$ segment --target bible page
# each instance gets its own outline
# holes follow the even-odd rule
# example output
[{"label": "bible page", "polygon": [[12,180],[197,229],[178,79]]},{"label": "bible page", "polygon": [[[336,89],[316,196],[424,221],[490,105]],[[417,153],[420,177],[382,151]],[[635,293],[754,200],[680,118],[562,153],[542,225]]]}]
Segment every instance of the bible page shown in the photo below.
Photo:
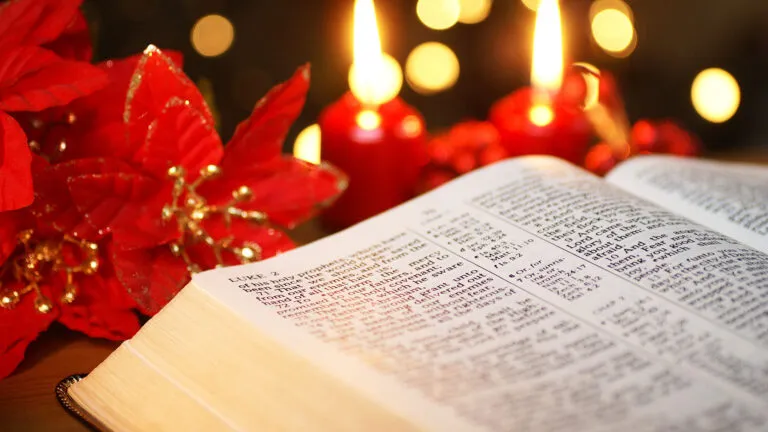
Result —
[{"label": "bible page", "polygon": [[643,198],[764,252],[768,252],[768,168],[755,165],[697,160],[679,157],[654,155],[636,157],[621,164],[608,174],[607,181]]},{"label": "bible page", "polygon": [[[430,430],[463,430],[469,425],[485,430],[546,431],[598,430],[669,431],[755,431],[768,429],[768,256],[627,193],[582,170],[557,159],[537,156],[507,160],[474,172],[403,205],[342,232],[262,262],[196,274],[192,282],[282,344],[370,398]],[[448,428],[434,426],[438,420],[460,418]]]}]

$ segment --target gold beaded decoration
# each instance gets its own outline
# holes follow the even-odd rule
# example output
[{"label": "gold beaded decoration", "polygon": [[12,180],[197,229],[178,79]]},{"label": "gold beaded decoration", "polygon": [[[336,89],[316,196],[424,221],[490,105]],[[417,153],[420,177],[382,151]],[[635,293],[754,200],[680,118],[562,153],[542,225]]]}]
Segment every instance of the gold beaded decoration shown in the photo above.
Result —
[{"label": "gold beaded decoration", "polygon": [[[66,276],[66,281],[63,294],[59,300],[63,304],[70,304],[76,300],[78,292],[74,279],[76,274],[93,275],[99,270],[99,248],[97,244],[67,236],[57,240],[51,240],[33,241],[34,230],[29,229],[18,234],[19,247],[0,269],[0,308],[13,309],[21,300],[24,295],[31,294],[36,295],[34,303],[36,310],[41,313],[50,313],[54,307],[54,303],[42,293],[39,285],[50,273],[59,272],[64,272]],[[67,264],[64,259],[63,248],[68,245],[77,248],[82,259],[79,264],[72,266]],[[9,271],[11,277],[16,281],[22,282],[25,286],[21,290],[3,289],[2,282]]]},{"label": "gold beaded decoration", "polygon": [[263,225],[268,225],[266,213],[256,211],[249,211],[238,208],[237,204],[250,201],[254,195],[248,186],[241,186],[232,192],[232,199],[224,205],[220,206],[211,205],[197,192],[197,188],[204,182],[222,175],[220,168],[215,165],[209,165],[200,170],[200,176],[191,183],[186,180],[186,172],[183,167],[175,166],[168,169],[168,175],[174,182],[171,203],[162,208],[162,217],[164,221],[176,220],[181,237],[178,241],[169,244],[170,249],[174,255],[183,259],[190,273],[196,273],[202,270],[190,257],[186,249],[187,244],[204,243],[210,247],[217,262],[216,267],[224,267],[224,252],[233,253],[243,264],[260,260],[262,249],[257,243],[246,242],[241,246],[233,246],[234,237],[230,236],[217,240],[207,233],[202,222],[216,216],[221,216],[226,226],[230,226],[233,218],[244,220]]}]

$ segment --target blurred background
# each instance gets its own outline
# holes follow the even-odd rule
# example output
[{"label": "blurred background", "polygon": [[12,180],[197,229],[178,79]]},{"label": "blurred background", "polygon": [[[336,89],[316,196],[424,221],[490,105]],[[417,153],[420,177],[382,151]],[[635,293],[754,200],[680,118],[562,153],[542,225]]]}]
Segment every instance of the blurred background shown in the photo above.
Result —
[{"label": "blurred background", "polygon": [[[631,121],[641,118],[673,118],[698,135],[710,153],[750,148],[768,150],[768,0],[561,0],[566,56],[569,61],[585,61],[617,75]],[[186,73],[214,98],[223,138],[228,139],[237,123],[246,118],[256,101],[275,83],[288,78],[296,67],[305,62],[312,63],[312,86],[306,108],[285,145],[289,149],[299,131],[315,122],[321,110],[348,90],[347,74],[352,60],[352,0],[87,0],[84,7],[94,35],[96,60],[124,57],[142,51],[149,43],[184,53]],[[465,119],[484,119],[492,102],[529,82],[536,0],[379,0],[376,4],[383,49],[401,65],[405,81],[400,95],[423,113],[430,130],[438,130]]]}]

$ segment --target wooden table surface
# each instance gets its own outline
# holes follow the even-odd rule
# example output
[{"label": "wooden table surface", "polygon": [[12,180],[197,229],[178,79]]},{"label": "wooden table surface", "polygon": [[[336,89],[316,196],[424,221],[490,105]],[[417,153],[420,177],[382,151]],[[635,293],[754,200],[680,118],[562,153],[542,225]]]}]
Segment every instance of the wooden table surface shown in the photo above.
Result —
[{"label": "wooden table surface", "polygon": [[[14,374],[0,382],[0,431],[83,431],[87,429],[60,407],[54,395],[54,387],[63,378],[73,374],[89,372],[102,361],[117,347],[119,343],[88,338],[83,335],[69,330],[56,324],[29,347],[25,360]],[[759,151],[751,151],[728,154],[711,155],[716,159],[768,163],[768,153],[763,149]],[[315,223],[309,223],[292,232],[292,237],[302,244],[322,236],[326,233]]]}]

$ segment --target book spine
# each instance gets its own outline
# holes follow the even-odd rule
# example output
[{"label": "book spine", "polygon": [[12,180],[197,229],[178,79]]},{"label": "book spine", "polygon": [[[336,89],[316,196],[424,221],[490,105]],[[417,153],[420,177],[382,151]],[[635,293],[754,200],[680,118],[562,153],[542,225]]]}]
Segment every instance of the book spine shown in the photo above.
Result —
[{"label": "book spine", "polygon": [[57,384],[55,388],[55,394],[58,401],[63,408],[73,417],[91,431],[107,431],[107,428],[99,427],[99,423],[92,417],[70,396],[69,389],[75,384],[85,378],[88,374],[75,374],[66,377]]}]

